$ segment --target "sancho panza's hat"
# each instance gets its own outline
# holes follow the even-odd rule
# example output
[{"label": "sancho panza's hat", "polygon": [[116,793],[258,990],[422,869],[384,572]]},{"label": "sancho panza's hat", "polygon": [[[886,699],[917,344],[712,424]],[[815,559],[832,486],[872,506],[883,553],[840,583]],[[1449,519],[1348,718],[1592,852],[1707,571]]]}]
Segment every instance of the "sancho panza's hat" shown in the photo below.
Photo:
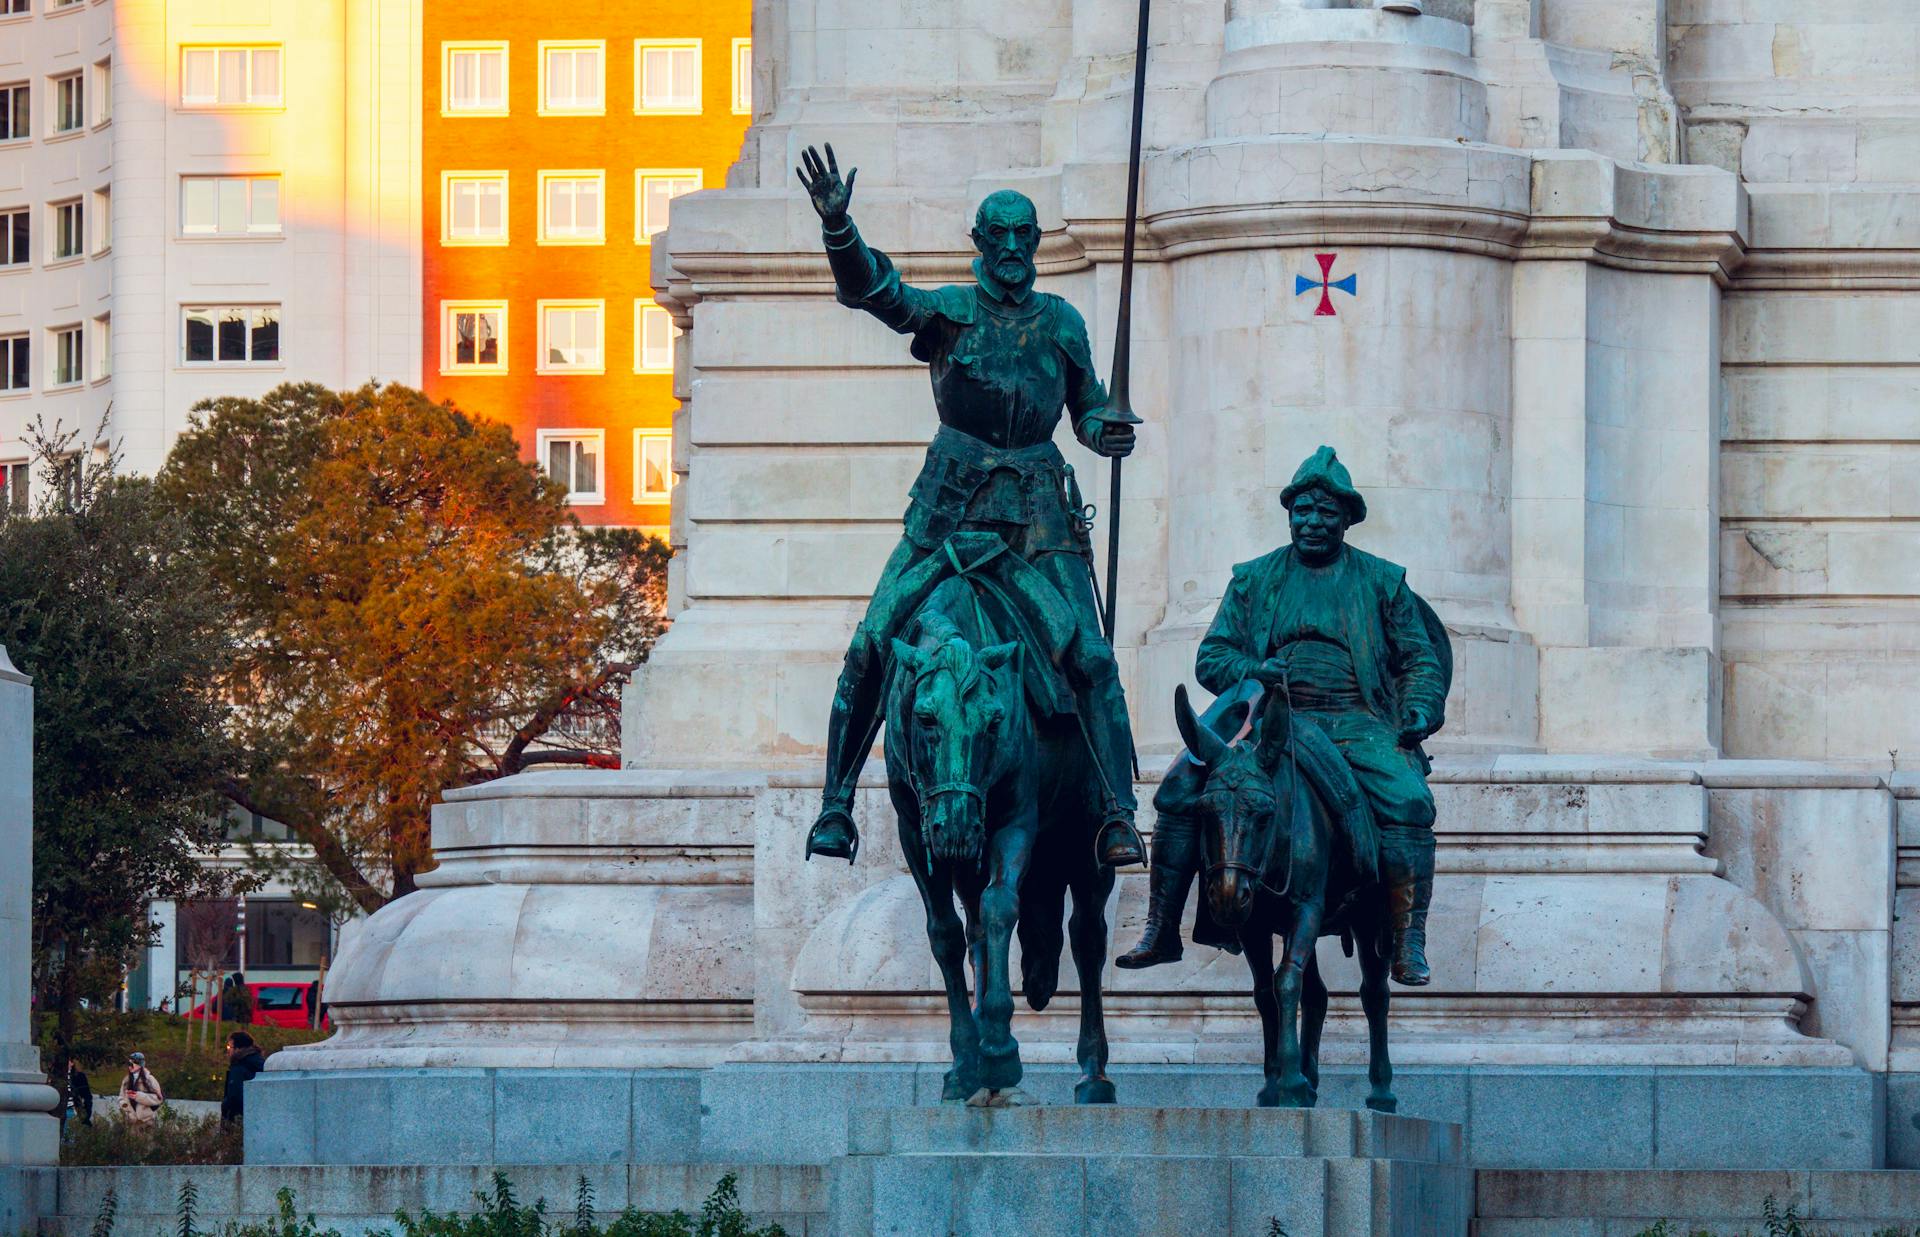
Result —
[{"label": "sancho panza's hat", "polygon": [[1297,469],[1291,482],[1281,493],[1282,504],[1290,507],[1295,497],[1302,492],[1314,488],[1322,489],[1337,498],[1348,511],[1350,525],[1356,525],[1366,519],[1366,505],[1362,496],[1353,485],[1350,475],[1331,447],[1323,445]]}]

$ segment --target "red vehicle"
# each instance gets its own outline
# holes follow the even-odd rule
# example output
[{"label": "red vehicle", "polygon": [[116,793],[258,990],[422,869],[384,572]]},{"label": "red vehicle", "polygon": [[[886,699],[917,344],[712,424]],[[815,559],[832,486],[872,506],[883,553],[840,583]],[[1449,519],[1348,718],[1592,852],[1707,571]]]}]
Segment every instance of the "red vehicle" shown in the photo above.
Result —
[{"label": "red vehicle", "polygon": [[[306,983],[265,981],[247,983],[253,1004],[252,1025],[268,1025],[293,1028],[313,1027],[311,1000],[315,991],[314,985]],[[206,1019],[211,1017],[209,1002],[203,1002],[192,1009],[186,1016],[191,1019]],[[321,1029],[330,1029],[330,1022],[323,1010],[320,1025]]]}]

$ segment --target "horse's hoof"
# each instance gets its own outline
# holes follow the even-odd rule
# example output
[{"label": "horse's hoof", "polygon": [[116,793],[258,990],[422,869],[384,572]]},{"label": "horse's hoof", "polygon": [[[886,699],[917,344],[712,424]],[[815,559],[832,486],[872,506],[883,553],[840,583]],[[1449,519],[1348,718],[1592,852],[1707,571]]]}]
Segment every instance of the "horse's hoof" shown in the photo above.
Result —
[{"label": "horse's hoof", "polygon": [[1259,1107],[1270,1108],[1281,1106],[1281,1089],[1277,1080],[1269,1080],[1262,1088],[1258,1094],[1257,1103]]},{"label": "horse's hoof", "polygon": [[1370,1095],[1366,1101],[1366,1106],[1371,1110],[1384,1113],[1396,1113],[1398,1108],[1397,1099],[1392,1093]]},{"label": "horse's hoof", "polygon": [[1316,1091],[1302,1079],[1297,1079],[1289,1083],[1278,1085],[1278,1106],[1294,1108],[1302,1108],[1313,1107],[1317,1099]]},{"label": "horse's hoof", "polygon": [[942,1099],[942,1103],[955,1103],[967,1101],[979,1088],[969,1073],[964,1073],[957,1067],[947,1071],[944,1077]]},{"label": "horse's hoof", "polygon": [[1113,1082],[1102,1075],[1101,1077],[1084,1077],[1077,1085],[1075,1091],[1075,1103],[1083,1105],[1096,1104],[1117,1104],[1117,1093]]}]

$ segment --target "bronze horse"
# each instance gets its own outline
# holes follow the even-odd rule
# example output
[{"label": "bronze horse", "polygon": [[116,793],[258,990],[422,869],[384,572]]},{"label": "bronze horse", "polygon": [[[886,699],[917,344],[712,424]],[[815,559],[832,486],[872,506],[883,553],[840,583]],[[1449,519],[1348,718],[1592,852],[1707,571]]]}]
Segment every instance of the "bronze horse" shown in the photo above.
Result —
[{"label": "bronze horse", "polygon": [[[1024,994],[1031,1009],[1044,1010],[1056,991],[1062,947],[1069,942],[1080,979],[1077,1103],[1114,1103],[1100,989],[1107,948],[1105,908],[1116,878],[1095,859],[1094,838],[1101,821],[1098,775],[1074,716],[1041,718],[1023,687],[1021,658],[1033,655],[1016,642],[1003,642],[967,580],[952,576],[936,587],[892,648],[894,665],[886,699],[886,764],[902,849],[926,907],[928,937],[946,989],[954,1066],[946,1074],[942,1099],[992,1107],[1021,1103],[1022,1064],[1011,1026],[1013,1007],[1009,957],[1016,924],[1022,949]],[[971,956],[978,1001],[969,1009],[964,963]],[[1067,892],[1074,898],[1071,921],[1062,939]]]},{"label": "bronze horse", "polygon": [[[1257,1099],[1261,1106],[1313,1107],[1318,1097],[1320,1041],[1329,998],[1315,955],[1319,937],[1339,934],[1357,950],[1362,974],[1360,997],[1369,1030],[1369,1109],[1396,1111],[1387,1033],[1391,931],[1385,890],[1378,879],[1377,839],[1347,837],[1323,804],[1301,767],[1301,743],[1331,744],[1310,720],[1293,715],[1284,686],[1262,692],[1250,683],[1220,701],[1210,726],[1195,715],[1183,686],[1176,690],[1176,723],[1198,772],[1175,770],[1199,787],[1187,806],[1198,815],[1204,852],[1204,908],[1218,927],[1236,934],[1253,976],[1254,999],[1262,1020],[1265,1081]],[[1285,937],[1282,961],[1274,966],[1273,940]]]}]

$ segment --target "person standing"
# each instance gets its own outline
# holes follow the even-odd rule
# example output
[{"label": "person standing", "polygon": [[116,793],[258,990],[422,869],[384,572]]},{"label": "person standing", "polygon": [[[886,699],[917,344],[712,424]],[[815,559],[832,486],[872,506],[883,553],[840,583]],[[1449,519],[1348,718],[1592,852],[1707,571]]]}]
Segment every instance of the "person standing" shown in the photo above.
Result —
[{"label": "person standing", "polygon": [[130,1122],[140,1124],[153,1123],[166,1098],[159,1082],[147,1067],[143,1052],[133,1052],[128,1059],[129,1069],[120,1089],[123,1117]]},{"label": "person standing", "polygon": [[229,1035],[225,1045],[229,1057],[220,1116],[224,1125],[244,1120],[244,1085],[264,1069],[264,1054],[247,1032],[238,1031]]},{"label": "person standing", "polygon": [[80,1124],[91,1126],[94,1101],[94,1097],[89,1078],[75,1060],[70,1059],[68,1079],[68,1105]]}]

